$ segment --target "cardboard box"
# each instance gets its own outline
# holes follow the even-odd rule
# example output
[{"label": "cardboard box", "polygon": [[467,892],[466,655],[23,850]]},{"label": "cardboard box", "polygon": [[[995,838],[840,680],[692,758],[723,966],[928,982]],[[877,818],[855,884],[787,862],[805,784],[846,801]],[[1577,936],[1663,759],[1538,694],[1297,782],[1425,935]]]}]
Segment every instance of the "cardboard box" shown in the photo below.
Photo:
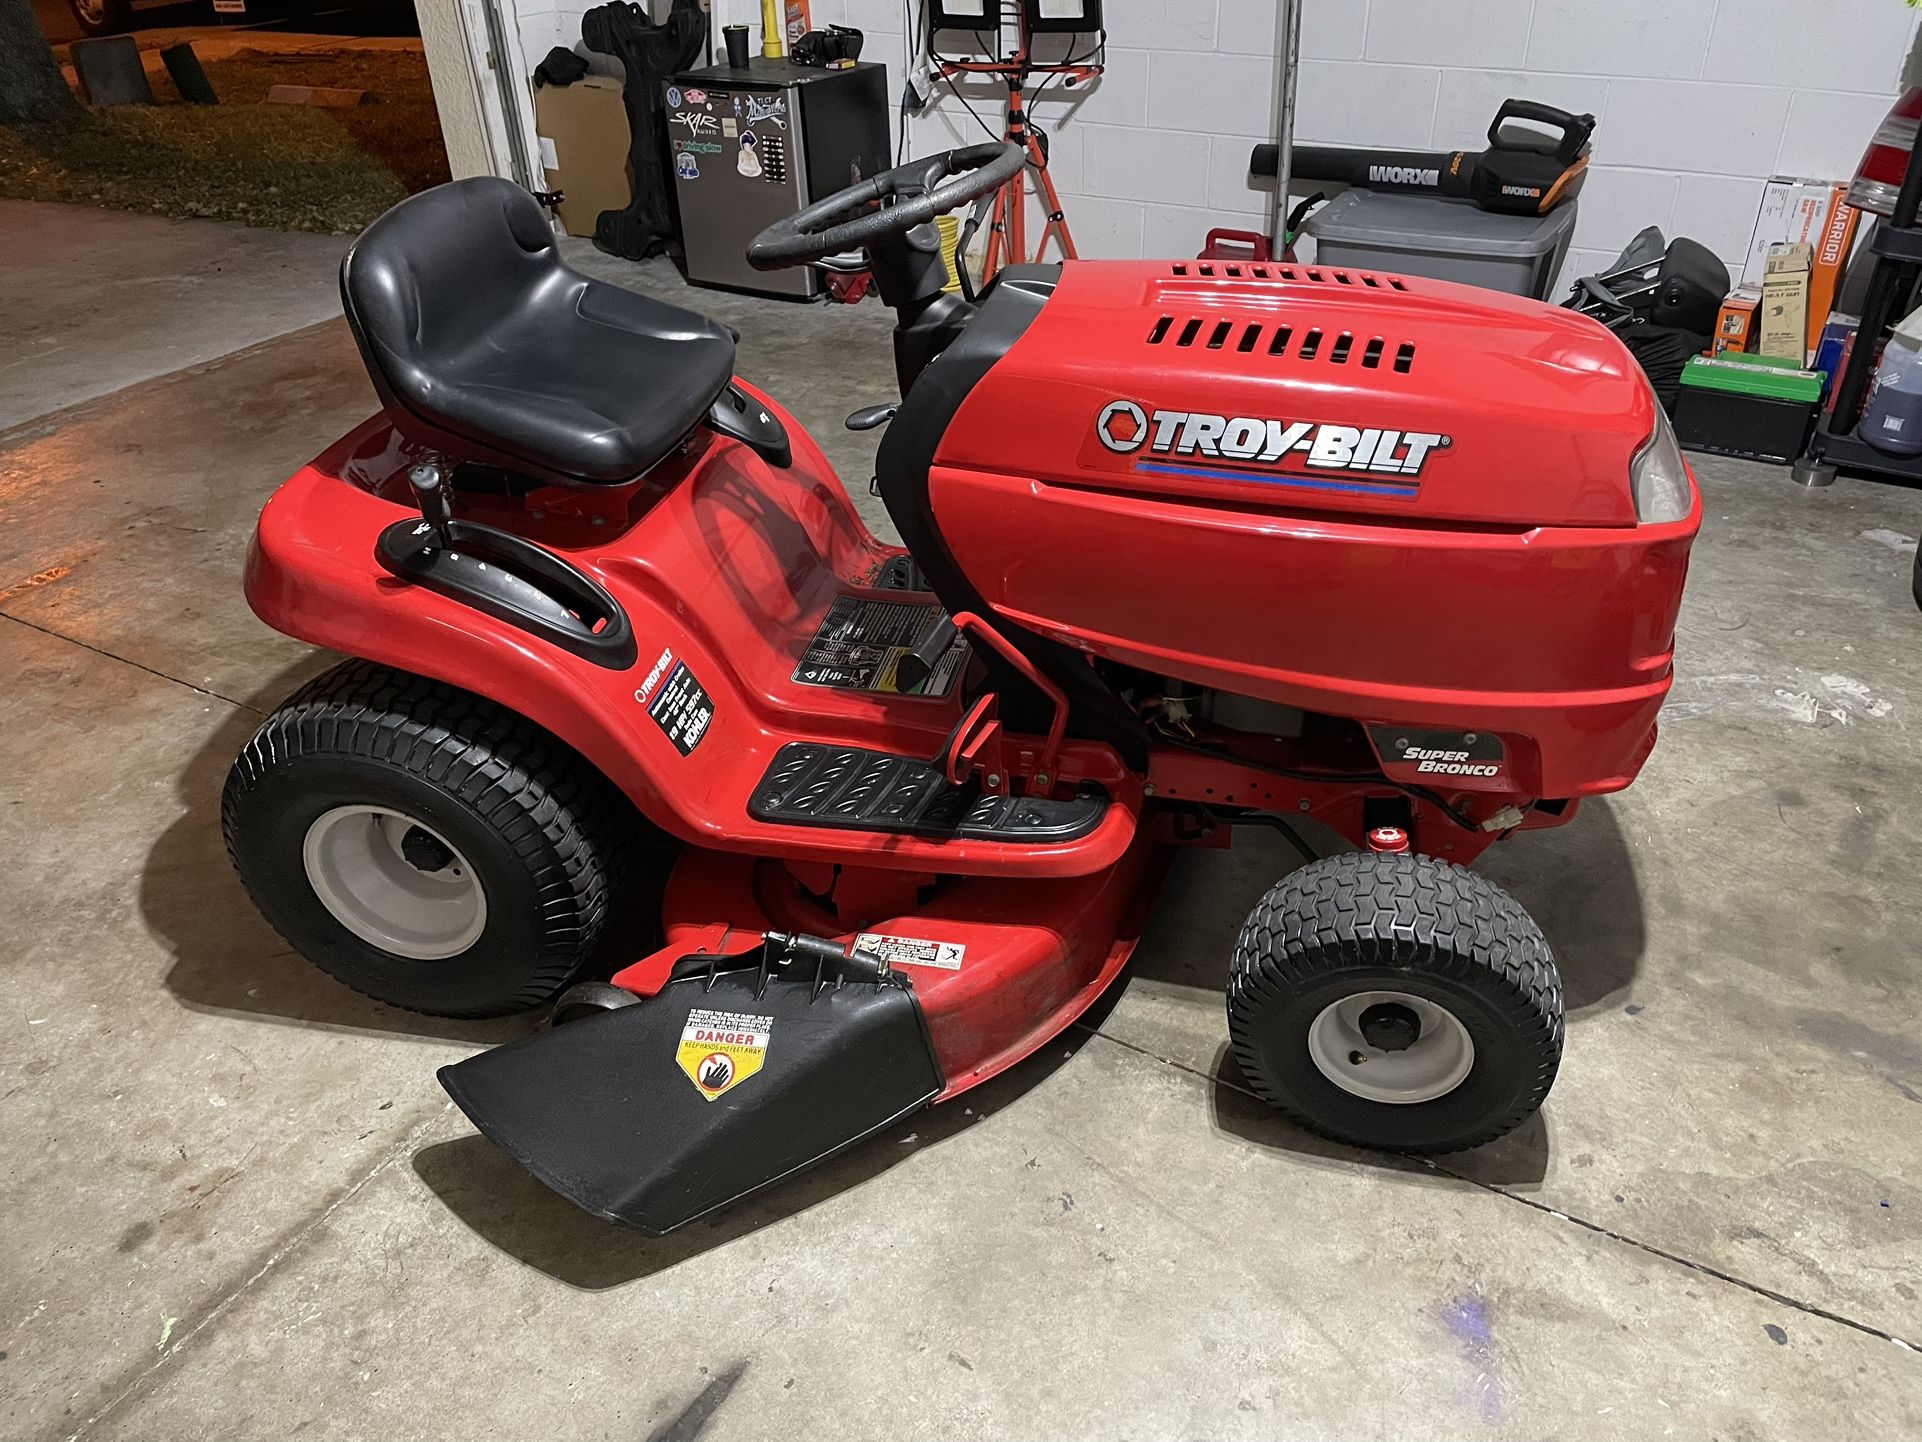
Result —
[{"label": "cardboard box", "polygon": [[1776,176],[1767,182],[1738,285],[1761,285],[1770,248],[1773,244],[1805,242],[1813,246],[1819,239],[1829,211],[1834,186],[1832,181]]},{"label": "cardboard box", "polygon": [[632,176],[628,161],[630,133],[622,98],[622,83],[609,77],[589,75],[569,86],[541,86],[535,93],[537,127],[547,186],[564,194],[557,213],[568,235],[592,237],[599,213],[624,208],[632,199]]},{"label": "cardboard box", "polygon": [[1825,387],[1832,387],[1839,377],[1848,347],[1860,322],[1860,317],[1836,312],[1831,314],[1818,341],[1810,368],[1825,375]]},{"label": "cardboard box", "polygon": [[1847,203],[1847,186],[1838,184],[1832,187],[1829,208],[1815,247],[1808,302],[1808,346],[1812,351],[1819,346],[1857,230],[1860,212]]},{"label": "cardboard box", "polygon": [[1719,314],[1711,354],[1742,353],[1752,350],[1756,338],[1758,313],[1762,292],[1758,286],[1739,286],[1723,300]]},{"label": "cardboard box", "polygon": [[1809,283],[1814,251],[1807,241],[1773,244],[1766,259],[1760,313],[1759,355],[1793,360],[1798,367],[1806,361]]}]

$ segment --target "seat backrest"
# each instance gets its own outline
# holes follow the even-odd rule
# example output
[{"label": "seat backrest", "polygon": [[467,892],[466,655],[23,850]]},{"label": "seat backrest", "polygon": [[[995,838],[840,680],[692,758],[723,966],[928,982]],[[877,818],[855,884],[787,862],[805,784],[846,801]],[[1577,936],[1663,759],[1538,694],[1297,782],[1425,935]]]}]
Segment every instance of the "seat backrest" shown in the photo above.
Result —
[{"label": "seat backrest", "polygon": [[341,289],[345,313],[383,404],[413,412],[433,411],[433,380],[427,358],[459,351],[480,336],[525,293],[568,274],[543,208],[526,190],[500,177],[480,176],[429,189],[398,204],[362,233],[341,264]]}]

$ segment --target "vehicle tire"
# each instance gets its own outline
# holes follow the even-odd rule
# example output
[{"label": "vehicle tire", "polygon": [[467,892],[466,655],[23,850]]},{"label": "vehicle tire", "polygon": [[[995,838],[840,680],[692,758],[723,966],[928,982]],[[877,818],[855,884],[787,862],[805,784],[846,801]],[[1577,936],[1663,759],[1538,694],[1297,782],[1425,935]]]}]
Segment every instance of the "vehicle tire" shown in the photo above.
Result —
[{"label": "vehicle tire", "polygon": [[639,1004],[642,999],[639,995],[606,982],[584,981],[570,986],[556,998],[548,1017],[549,1027],[558,1027],[599,1015],[605,1012]]},{"label": "vehicle tire", "polygon": [[307,685],[265,722],[236,759],[223,790],[222,821],[228,851],[251,897],[276,930],[309,960],[357,991],[409,1011],[460,1017],[496,1016],[531,1008],[560,990],[593,954],[642,823],[623,796],[575,752],[521,716],[453,687],[365,662],[350,662]]},{"label": "vehicle tire", "polygon": [[1509,1132],[1541,1106],[1557,1072],[1563,1041],[1563,995],[1550,947],[1528,913],[1498,886],[1456,864],[1411,854],[1356,853],[1324,858],[1287,875],[1253,908],[1237,943],[1226,997],[1231,1041],[1239,1066],[1254,1092],[1310,1131],[1352,1145],[1415,1153],[1443,1153],[1477,1146]]},{"label": "vehicle tire", "polygon": [[69,9],[77,25],[90,37],[118,33],[129,28],[132,16],[132,0],[68,0]]}]

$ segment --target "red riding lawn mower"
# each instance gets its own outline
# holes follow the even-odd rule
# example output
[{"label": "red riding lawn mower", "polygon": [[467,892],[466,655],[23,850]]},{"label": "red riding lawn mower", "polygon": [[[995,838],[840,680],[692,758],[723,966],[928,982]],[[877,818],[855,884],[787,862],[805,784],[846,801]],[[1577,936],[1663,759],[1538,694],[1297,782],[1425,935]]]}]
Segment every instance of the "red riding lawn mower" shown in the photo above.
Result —
[{"label": "red riding lawn mower", "polygon": [[[906,546],[876,540],[816,444],[775,400],[734,375],[735,338],[720,325],[568,270],[538,203],[506,181],[473,178],[407,199],[362,235],[342,267],[344,307],[385,408],[284,484],[263,511],[246,573],[249,603],[273,627],[356,658],[294,695],[245,748],[226,785],[222,817],[235,864],[262,911],[294,946],[348,985],[405,1009],[477,1017],[534,1008],[611,953],[624,967],[562,993],[550,1028],[441,1070],[445,1087],[484,1133],[558,1191],[599,1215],[660,1233],[809,1166],[925,1105],[950,1100],[1031,1054],[1088,1008],[1124,968],[1174,846],[1223,846],[1246,824],[1280,829],[1307,858],[1256,905],[1235,947],[1227,1029],[1247,1083],[1297,1123],[1346,1143],[1420,1153],[1472,1147],[1507,1132],[1542,1104],[1563,1048],[1562,992],[1547,941],[1518,903],[1463,866],[1500,838],[1569,821],[1584,798],[1628,786],[1653,747],[1699,500],[1666,421],[1622,343],[1584,316],[1445,282],[1287,264],[1082,262],[1008,267],[977,300],[948,293],[933,218],[989,194],[1023,162],[1016,149],[984,144],[898,167],[769,228],[749,252],[766,269],[865,248],[894,329],[901,402],[851,415],[855,429],[885,426],[874,483]],[[661,897],[655,934],[611,934],[617,901]],[[1359,849],[1316,859],[1290,822],[1313,817]]]}]

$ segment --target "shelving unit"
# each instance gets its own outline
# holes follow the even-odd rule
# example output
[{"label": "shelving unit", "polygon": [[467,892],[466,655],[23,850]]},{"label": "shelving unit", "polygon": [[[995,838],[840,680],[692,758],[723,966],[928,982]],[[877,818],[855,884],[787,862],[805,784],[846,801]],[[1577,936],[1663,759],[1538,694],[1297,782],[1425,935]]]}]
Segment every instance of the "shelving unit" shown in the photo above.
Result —
[{"label": "shelving unit", "polygon": [[1865,298],[1863,315],[1848,361],[1836,383],[1833,401],[1818,421],[1802,457],[1794,465],[1794,477],[1804,485],[1828,485],[1840,470],[1902,484],[1922,485],[1922,456],[1908,458],[1891,455],[1862,441],[1856,433],[1882,337],[1901,316],[1899,307],[1906,304],[1922,271],[1922,231],[1915,228],[1922,205],[1922,143],[1910,151],[1906,172],[1891,213],[1868,241],[1876,259]]}]

